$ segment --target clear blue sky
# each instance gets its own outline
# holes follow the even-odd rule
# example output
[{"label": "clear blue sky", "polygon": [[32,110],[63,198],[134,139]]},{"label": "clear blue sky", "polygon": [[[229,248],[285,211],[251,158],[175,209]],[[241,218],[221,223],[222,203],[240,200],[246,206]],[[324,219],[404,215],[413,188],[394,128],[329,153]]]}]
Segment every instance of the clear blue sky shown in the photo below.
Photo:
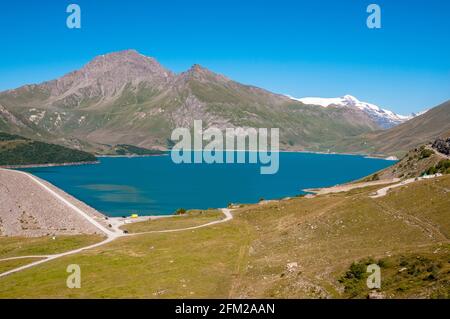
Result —
[{"label": "clear blue sky", "polygon": [[[18,0],[0,4],[0,90],[12,88],[28,83],[34,83],[55,78],[80,67],[96,55],[124,49],[133,48],[146,55],[156,57],[163,65],[178,73],[198,63],[238,81],[298,97],[311,96],[333,97],[348,94],[393,110],[399,113],[409,113],[433,106],[450,98],[450,1],[444,0],[334,0],[295,1],[195,0],[137,0],[115,1],[109,0],[81,1],[47,0],[31,1]],[[366,27],[366,6],[371,3],[380,4],[382,11],[382,29],[372,31]],[[66,6],[71,3],[80,4],[82,11],[82,30],[71,30],[66,27]]]}]

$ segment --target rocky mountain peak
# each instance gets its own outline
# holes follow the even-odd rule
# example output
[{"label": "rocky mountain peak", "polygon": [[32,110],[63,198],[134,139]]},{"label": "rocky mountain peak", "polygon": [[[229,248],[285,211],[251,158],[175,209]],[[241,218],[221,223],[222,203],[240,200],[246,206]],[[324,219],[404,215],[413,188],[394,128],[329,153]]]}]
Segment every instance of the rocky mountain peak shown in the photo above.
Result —
[{"label": "rocky mountain peak", "polygon": [[77,100],[82,99],[84,95],[88,94],[90,98],[97,96],[105,97],[112,96],[120,92],[126,85],[131,84],[135,86],[140,83],[144,82],[149,86],[160,86],[171,81],[175,75],[170,71],[166,69],[153,58],[142,55],[135,50],[125,50],[95,57],[95,58],[80,69],[55,80],[42,84],[50,91],[52,96],[60,98],[64,98],[69,95],[73,97],[75,95]]},{"label": "rocky mountain peak", "polygon": [[91,77],[96,78],[103,77],[123,79],[131,80],[136,79],[147,79],[155,77],[160,78],[167,78],[173,76],[172,72],[166,69],[153,58],[145,56],[134,50],[126,50],[98,56],[77,72],[82,74],[86,77]]},{"label": "rocky mountain peak", "polygon": [[165,69],[153,58],[145,56],[139,53],[135,50],[125,50],[123,51],[113,52],[113,53],[102,55],[96,57],[83,68],[86,69],[94,69],[98,67],[102,67],[106,70],[110,69],[117,66],[124,65],[130,68],[134,68],[139,69],[143,72],[146,71],[156,71],[165,72],[169,71]]},{"label": "rocky mountain peak", "polygon": [[180,77],[187,79],[192,79],[202,81],[213,81],[226,82],[230,81],[229,79],[222,75],[211,71],[207,68],[202,66],[199,64],[193,64],[190,69],[180,74]]}]

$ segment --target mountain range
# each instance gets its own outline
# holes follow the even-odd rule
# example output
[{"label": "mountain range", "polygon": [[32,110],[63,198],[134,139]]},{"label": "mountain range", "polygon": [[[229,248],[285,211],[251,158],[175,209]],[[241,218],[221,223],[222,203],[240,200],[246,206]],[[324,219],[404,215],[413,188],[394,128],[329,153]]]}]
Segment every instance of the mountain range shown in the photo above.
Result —
[{"label": "mountain range", "polygon": [[338,107],[351,108],[363,111],[365,113],[376,123],[383,129],[387,129],[402,123],[418,115],[425,113],[426,111],[417,114],[413,113],[407,116],[397,114],[389,110],[381,108],[377,105],[361,101],[351,95],[344,95],[346,96],[335,98],[329,98],[311,97],[299,98],[289,97],[304,104],[311,105],[316,105],[327,108],[328,107]]},{"label": "mountain range", "polygon": [[321,107],[324,101],[298,100],[249,85],[245,85],[213,72],[199,65],[194,65],[187,71],[177,74],[165,68],[154,59],[143,55],[133,50],[127,50],[98,56],[81,68],[54,80],[38,84],[27,85],[0,93],[0,131],[46,141],[98,153],[109,153],[118,143],[146,148],[167,149],[172,130],[177,127],[192,127],[194,120],[202,120],[205,128],[212,126],[221,128],[232,127],[280,127],[280,145],[282,149],[317,151],[326,151],[338,147],[357,150],[345,141],[354,140],[407,120],[407,118],[347,96]]},{"label": "mountain range", "polygon": [[408,151],[420,145],[429,143],[433,141],[438,137],[450,137],[450,101],[447,101],[429,110],[425,113],[392,128],[391,129],[366,133],[356,137],[349,137],[344,139],[333,147],[332,150],[338,152],[344,151],[349,152],[361,152],[369,154],[390,154],[400,156],[404,154]]}]

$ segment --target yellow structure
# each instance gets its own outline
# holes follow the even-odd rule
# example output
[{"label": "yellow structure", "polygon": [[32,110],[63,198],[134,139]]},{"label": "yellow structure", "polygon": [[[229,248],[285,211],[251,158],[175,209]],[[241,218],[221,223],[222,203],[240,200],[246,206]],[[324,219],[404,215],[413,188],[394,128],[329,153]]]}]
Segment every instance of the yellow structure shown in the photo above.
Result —
[{"label": "yellow structure", "polygon": [[138,218],[138,214],[133,214],[132,213],[131,218]]}]

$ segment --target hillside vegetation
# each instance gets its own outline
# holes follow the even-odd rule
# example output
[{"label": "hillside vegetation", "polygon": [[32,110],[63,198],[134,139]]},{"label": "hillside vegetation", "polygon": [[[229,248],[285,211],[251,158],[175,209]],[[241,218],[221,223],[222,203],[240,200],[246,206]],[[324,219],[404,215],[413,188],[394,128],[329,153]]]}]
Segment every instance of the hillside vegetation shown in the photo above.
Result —
[{"label": "hillside vegetation", "polygon": [[403,179],[417,177],[425,175],[432,175],[437,173],[444,174],[450,174],[450,157],[443,153],[439,152],[442,148],[437,149],[437,145],[442,145],[436,141],[442,141],[439,139],[434,142],[415,148],[406,153],[396,164],[365,178],[365,181],[381,179],[389,179],[395,177]]},{"label": "hillside vegetation", "polygon": [[425,113],[404,123],[387,130],[363,134],[357,137],[344,138],[331,149],[338,151],[363,152],[370,154],[384,154],[395,155],[399,157],[405,155],[409,150],[424,144],[430,143],[439,137],[446,137],[450,131],[450,100],[444,103],[431,109]]},{"label": "hillside vegetation", "polygon": [[[369,262],[376,262],[382,269],[382,288],[377,292],[385,298],[450,298],[449,284],[450,236],[450,176],[421,181],[394,189],[385,196],[375,199],[368,197],[379,186],[307,198],[301,197],[255,205],[245,205],[233,211],[234,219],[229,222],[199,229],[170,233],[155,233],[121,238],[107,245],[47,263],[0,279],[0,297],[75,297],[98,298],[126,297],[163,298],[226,298],[230,297],[309,298],[366,298],[371,291],[363,284],[366,275],[364,266]],[[67,264],[80,264],[83,278],[81,289],[68,289],[65,285]],[[170,229],[170,221],[178,222],[178,217],[163,220]]]},{"label": "hillside vegetation", "polygon": [[60,236],[56,236],[54,240],[51,236],[29,238],[25,237],[0,237],[0,259],[4,259],[10,257],[37,255],[44,255],[60,253],[78,248],[98,242],[102,240],[102,236],[98,235],[75,235],[71,236],[64,235]]},{"label": "hillside vegetation", "polygon": [[12,135],[0,132],[0,165],[5,166],[40,164],[56,164],[82,162],[91,162],[96,161],[96,157],[89,153],[64,147],[59,145],[46,143],[29,139],[16,135]]},{"label": "hillside vegetation", "polygon": [[149,149],[126,144],[121,144],[114,146],[111,151],[108,152],[109,154],[114,153],[117,155],[136,155],[140,156],[149,155],[158,155],[165,154],[166,152],[154,149]]},{"label": "hillside vegetation", "polygon": [[210,209],[212,210],[189,210],[183,214],[168,218],[168,217],[153,219],[146,221],[127,224],[121,227],[122,230],[126,230],[130,233],[136,233],[154,231],[178,229],[182,228],[193,227],[215,221],[222,219],[224,215],[220,212],[222,211]]}]

